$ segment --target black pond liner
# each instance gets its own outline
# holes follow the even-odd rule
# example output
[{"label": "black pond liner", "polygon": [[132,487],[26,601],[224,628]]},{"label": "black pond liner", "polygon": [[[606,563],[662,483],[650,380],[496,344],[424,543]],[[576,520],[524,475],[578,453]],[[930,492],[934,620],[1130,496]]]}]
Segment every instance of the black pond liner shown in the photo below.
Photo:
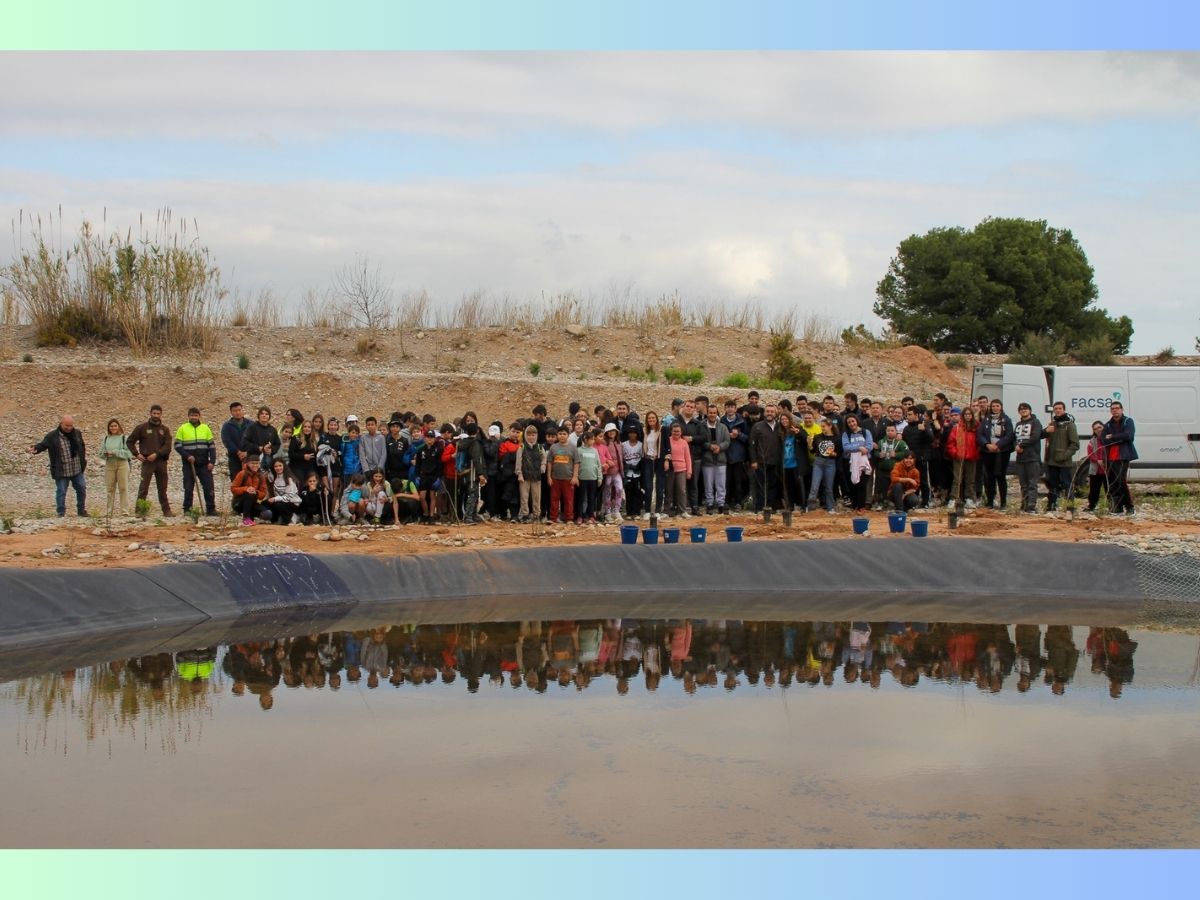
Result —
[{"label": "black pond liner", "polygon": [[129,569],[0,569],[0,677],[81,665],[153,651],[189,648],[234,640],[363,627],[386,622],[477,622],[569,618],[704,618],[845,620],[855,618],[919,621],[1026,622],[1109,625],[1132,624],[1159,598],[1172,599],[1172,616],[1200,613],[1192,561],[1168,563],[1113,545],[954,538],[875,541],[860,539],[681,545],[586,545],[478,550],[397,557],[287,554]]}]

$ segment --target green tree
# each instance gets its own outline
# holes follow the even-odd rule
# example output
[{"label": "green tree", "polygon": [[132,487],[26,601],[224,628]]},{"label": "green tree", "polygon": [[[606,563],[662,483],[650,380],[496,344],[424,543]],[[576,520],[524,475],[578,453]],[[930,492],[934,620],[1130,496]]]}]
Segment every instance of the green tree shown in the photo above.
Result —
[{"label": "green tree", "polygon": [[1060,340],[1068,350],[1091,338],[1107,337],[1116,353],[1127,353],[1134,326],[1127,315],[1115,319],[1093,304],[1098,294],[1088,259],[1069,230],[1052,228],[1043,220],[988,218],[969,231],[959,227],[934,229],[923,235],[913,235],[901,242],[884,278],[877,284],[874,312],[908,340],[941,352],[1008,353],[1031,332]]}]

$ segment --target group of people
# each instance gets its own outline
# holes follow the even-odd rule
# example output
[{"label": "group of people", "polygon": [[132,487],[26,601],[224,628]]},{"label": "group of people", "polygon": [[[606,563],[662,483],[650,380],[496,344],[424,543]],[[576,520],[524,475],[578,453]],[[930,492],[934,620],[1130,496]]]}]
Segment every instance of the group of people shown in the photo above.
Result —
[{"label": "group of people", "polygon": [[[145,501],[153,481],[163,516],[173,516],[168,490],[170,456],[180,458],[184,513],[217,515],[214,477],[222,453],[228,468],[231,510],[246,524],[431,523],[448,518],[470,525],[486,519],[587,524],[620,522],[623,518],[713,515],[744,510],[836,511],[838,502],[855,511],[945,506],[1005,508],[1010,460],[1015,462],[1023,512],[1036,512],[1039,482],[1045,477],[1049,510],[1075,491],[1079,429],[1060,401],[1044,427],[1025,402],[1012,421],[1000,401],[982,396],[960,407],[939,392],[927,405],[907,396],[894,406],[846,392],[840,406],[833,396],[765,401],[753,390],[745,400],[675,399],[666,413],[633,410],[627,401],[586,411],[575,401],[556,419],[539,403],[527,418],[485,424],[473,410],[448,423],[410,411],[340,419],[288,409],[277,424],[270,407],[260,406],[251,419],[239,401],[234,403],[216,435],[195,406],[174,433],[163,422],[161,405],[152,406],[148,420],[126,433],[117,418],[109,420],[99,453],[105,467],[106,515],[127,514],[130,466],[140,466],[137,500]],[[1115,401],[1108,422],[1093,422],[1087,449],[1090,511],[1106,490],[1111,511],[1134,512],[1126,480],[1129,462],[1136,459],[1134,422]],[[70,415],[28,451],[48,453],[56,489],[56,513],[65,516],[67,491],[74,488],[78,514],[86,514],[86,446]]]},{"label": "group of people", "polygon": [[[284,639],[260,640],[140,657],[107,667],[112,672],[124,670],[159,693],[172,678],[200,690],[223,672],[235,695],[255,695],[265,710],[273,705],[275,688],[333,689],[350,686],[452,684],[461,678],[472,694],[485,685],[544,692],[553,686],[579,691],[608,682],[623,696],[638,679],[649,693],[658,689],[664,677],[678,682],[689,695],[699,688],[832,686],[838,681],[880,688],[886,679],[910,689],[924,680],[975,685],[980,690],[995,694],[1008,684],[1024,694],[1041,684],[1061,696],[1076,677],[1081,651],[1072,626],[904,622],[590,619],[431,625],[386,625],[363,630],[313,633]],[[1122,628],[1090,627],[1082,649],[1089,657],[1091,671],[1108,679],[1110,696],[1117,698],[1134,676],[1133,656],[1138,646]]]}]

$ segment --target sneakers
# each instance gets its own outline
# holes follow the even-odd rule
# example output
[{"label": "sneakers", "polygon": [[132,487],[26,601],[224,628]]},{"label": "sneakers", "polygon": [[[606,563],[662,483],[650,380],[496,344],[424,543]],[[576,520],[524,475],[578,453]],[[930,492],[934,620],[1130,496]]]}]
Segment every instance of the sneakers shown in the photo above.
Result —
[{"label": "sneakers", "polygon": [[827,514],[832,516],[837,514],[837,513],[836,509],[832,508],[830,508],[826,510]]},{"label": "sneakers", "polygon": [[243,517],[242,522],[243,527],[251,527],[256,524],[254,519],[247,517]]},{"label": "sneakers", "polygon": [[682,512],[682,518],[689,519],[694,518],[694,515],[689,511],[686,510]]},{"label": "sneakers", "polygon": [[964,508],[968,510],[972,510],[976,508],[977,505],[975,501],[971,499],[967,499],[964,504]]}]

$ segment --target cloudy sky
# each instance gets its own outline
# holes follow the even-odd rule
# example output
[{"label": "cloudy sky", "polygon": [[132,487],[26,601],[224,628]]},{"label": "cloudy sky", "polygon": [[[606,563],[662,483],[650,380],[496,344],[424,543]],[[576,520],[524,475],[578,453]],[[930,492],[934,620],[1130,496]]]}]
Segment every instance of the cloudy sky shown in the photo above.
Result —
[{"label": "cloudy sky", "polygon": [[[653,297],[676,290],[689,303],[762,304],[873,324],[874,289],[900,239],[936,226],[972,226],[987,215],[1038,218],[1072,229],[1094,265],[1103,307],[1135,321],[1134,352],[1189,351],[1200,325],[1191,268],[1200,221],[1200,55],[1084,53],[662,53],[489,54],[3,54],[0,69],[8,88],[0,105],[0,209],[8,219],[62,209],[67,231],[84,217],[123,229],[164,207],[196,223],[231,287],[252,294],[266,287],[292,304],[362,253],[379,263],[398,291],[425,289],[444,306],[475,290],[522,300],[569,290],[600,301],[615,294]],[[10,226],[5,257],[21,239]]]}]

